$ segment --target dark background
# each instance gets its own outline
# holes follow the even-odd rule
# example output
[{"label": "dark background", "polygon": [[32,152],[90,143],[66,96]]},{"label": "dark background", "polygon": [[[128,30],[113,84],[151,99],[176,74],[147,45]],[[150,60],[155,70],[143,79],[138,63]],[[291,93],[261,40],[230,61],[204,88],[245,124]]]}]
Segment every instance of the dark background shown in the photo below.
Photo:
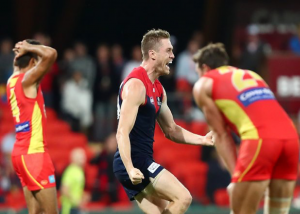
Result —
[{"label": "dark background", "polygon": [[30,38],[35,32],[40,31],[49,34],[52,38],[52,45],[60,51],[73,44],[74,41],[79,40],[86,42],[91,51],[94,51],[97,44],[105,42],[112,43],[118,42],[124,47],[126,56],[133,45],[140,43],[143,34],[148,30],[154,28],[161,28],[167,30],[178,39],[178,50],[182,50],[195,30],[203,30],[207,41],[222,41],[228,46],[231,42],[232,34],[235,21],[235,6],[238,1],[230,0],[226,1],[218,0],[186,0],[182,1],[166,0],[130,0],[132,1],[111,0],[22,0],[1,1],[0,14],[0,36],[13,38],[14,41]]}]

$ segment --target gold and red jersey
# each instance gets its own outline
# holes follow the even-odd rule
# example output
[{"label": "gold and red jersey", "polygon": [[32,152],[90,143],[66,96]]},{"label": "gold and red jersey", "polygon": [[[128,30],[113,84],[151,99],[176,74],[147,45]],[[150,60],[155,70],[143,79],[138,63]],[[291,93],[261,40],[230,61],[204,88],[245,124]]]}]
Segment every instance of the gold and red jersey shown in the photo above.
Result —
[{"label": "gold and red jersey", "polygon": [[11,76],[7,83],[7,94],[8,102],[10,106],[14,120],[15,126],[16,136],[16,140],[12,154],[13,156],[46,152],[46,147],[45,135],[46,117],[43,95],[42,94],[41,88],[39,85],[36,98],[30,98],[26,97],[22,85],[22,81],[25,73],[21,73]]},{"label": "gold and red jersey", "polygon": [[298,137],[296,130],[291,120],[277,101],[274,95],[262,78],[253,71],[245,70],[229,66],[224,66],[207,72],[203,77],[207,77],[213,79],[212,94],[212,98],[223,116],[228,126],[240,136],[242,140],[249,139],[271,138],[282,139],[297,139]]}]

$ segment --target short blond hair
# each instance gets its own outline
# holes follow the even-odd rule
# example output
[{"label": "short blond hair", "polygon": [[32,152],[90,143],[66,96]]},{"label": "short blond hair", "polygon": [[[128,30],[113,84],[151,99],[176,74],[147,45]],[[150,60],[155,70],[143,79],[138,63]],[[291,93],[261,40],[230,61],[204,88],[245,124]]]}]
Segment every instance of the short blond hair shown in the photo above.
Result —
[{"label": "short blond hair", "polygon": [[159,29],[151,29],[153,30],[149,30],[146,34],[145,33],[141,42],[141,48],[142,52],[143,60],[147,60],[149,57],[149,50],[153,50],[158,51],[158,47],[161,39],[170,39],[170,35],[167,31]]}]

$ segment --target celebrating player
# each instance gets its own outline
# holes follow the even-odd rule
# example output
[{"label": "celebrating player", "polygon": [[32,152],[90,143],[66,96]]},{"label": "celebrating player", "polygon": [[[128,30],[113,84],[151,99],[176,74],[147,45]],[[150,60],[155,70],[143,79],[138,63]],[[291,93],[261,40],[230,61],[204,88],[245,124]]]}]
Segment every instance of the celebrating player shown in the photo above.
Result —
[{"label": "celebrating player", "polygon": [[117,134],[118,149],[114,158],[114,171],[116,176],[123,186],[129,198],[137,201],[139,207],[146,213],[152,214],[163,213],[174,213],[178,214],[185,213],[189,206],[192,199],[188,190],[168,171],[153,160],[153,140],[156,119],[167,138],[175,142],[180,143],[198,145],[212,145],[211,133],[204,137],[192,133],[179,126],[174,122],[172,114],[167,104],[167,96],[157,77],[169,74],[170,70],[168,65],[174,60],[173,47],[170,41],[170,36],[168,31],[160,30],[149,30],[143,37],[141,46],[143,57],[143,61],[140,67],[134,69],[123,82],[120,87],[118,99],[118,116],[119,122]]},{"label": "celebrating player", "polygon": [[15,45],[14,51],[16,55],[14,61],[14,70],[12,75],[9,79],[7,85],[7,93],[8,101],[10,105],[15,124],[16,136],[16,142],[13,149],[12,156],[12,160],[14,168],[21,182],[29,212],[30,213],[39,213],[54,214],[58,213],[54,172],[54,168],[50,157],[47,151],[45,135],[46,115],[41,87],[39,85],[40,81],[47,72],[56,59],[58,53],[53,48],[41,45],[38,41],[32,40],[24,40]]},{"label": "celebrating player", "polygon": [[[234,214],[254,214],[265,191],[269,186],[269,192],[266,198],[267,213],[273,214],[277,213],[284,214],[288,213],[293,194],[297,172],[299,156],[299,145],[298,136],[296,130],[288,116],[277,102],[272,92],[262,78],[257,74],[251,71],[228,66],[228,56],[222,43],[217,44],[210,44],[200,50],[195,54],[194,59],[200,78],[194,87],[193,93],[195,101],[203,111],[209,125],[215,134],[215,144],[217,151],[225,163],[232,177],[230,196],[231,208]],[[236,149],[228,130],[236,132],[241,137],[241,146],[238,156],[236,153]]]}]

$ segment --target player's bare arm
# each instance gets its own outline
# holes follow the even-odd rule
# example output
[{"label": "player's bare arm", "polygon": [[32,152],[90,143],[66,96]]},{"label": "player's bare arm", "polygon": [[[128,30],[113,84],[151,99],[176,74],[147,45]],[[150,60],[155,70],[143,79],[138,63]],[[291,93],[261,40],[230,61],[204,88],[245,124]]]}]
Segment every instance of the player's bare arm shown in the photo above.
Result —
[{"label": "player's bare arm", "polygon": [[142,173],[138,168],[134,168],[131,157],[131,147],[130,142],[129,135],[135,123],[138,111],[139,106],[145,103],[146,90],[143,83],[137,79],[130,79],[123,88],[122,94],[122,98],[123,102],[120,111],[120,116],[118,128],[116,137],[121,158],[124,164],[130,178],[133,184],[137,184],[141,183],[144,177]]},{"label": "player's bare arm", "polygon": [[207,122],[214,134],[215,139],[215,145],[218,153],[223,160],[228,170],[232,174],[234,172],[237,156],[236,152],[236,148],[232,138],[228,132],[223,119],[217,107],[211,98],[212,85],[213,83],[212,79],[203,77],[196,83],[193,89],[193,93],[196,104],[201,108],[207,120]]},{"label": "player's bare arm", "polygon": [[177,143],[189,144],[194,145],[206,145],[211,146],[213,145],[212,138],[212,133],[208,133],[206,136],[202,136],[192,133],[177,125],[174,120],[173,116],[167,104],[167,96],[165,90],[164,92],[164,96],[161,108],[157,121],[162,130],[166,137],[167,138]]},{"label": "player's bare arm", "polygon": [[[56,50],[50,47],[42,45],[34,45],[27,43],[25,39],[24,41],[16,43],[14,50],[16,54],[17,52],[16,58],[17,58],[29,52],[36,54],[38,57],[37,61],[34,67],[27,72],[26,73],[22,81],[22,85],[24,89],[25,94],[27,95],[27,91],[32,87],[36,87],[39,83],[43,76],[48,72],[52,65],[55,61],[57,57],[57,53]],[[29,91],[29,97],[32,97],[31,93]]]}]

